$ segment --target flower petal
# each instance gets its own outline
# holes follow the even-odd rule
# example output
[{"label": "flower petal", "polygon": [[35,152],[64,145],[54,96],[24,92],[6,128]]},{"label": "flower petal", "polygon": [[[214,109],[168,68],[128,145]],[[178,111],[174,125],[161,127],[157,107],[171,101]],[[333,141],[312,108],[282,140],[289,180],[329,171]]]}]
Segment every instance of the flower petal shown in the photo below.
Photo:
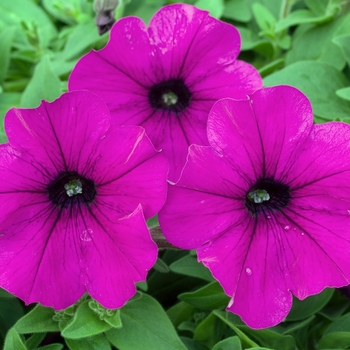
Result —
[{"label": "flower petal", "polygon": [[213,74],[217,70],[224,69],[234,62],[239,53],[240,47],[240,37],[238,31],[235,27],[209,16],[208,12],[186,4],[176,4],[164,7],[156,13],[150,21],[149,32],[152,44],[156,50],[157,58],[161,63],[162,69],[168,77],[181,77],[185,79],[190,75],[201,76],[212,73],[208,67],[214,70]]},{"label": "flower petal", "polygon": [[105,307],[110,309],[122,307],[125,302],[135,294],[136,290],[135,283],[141,281],[145,280],[149,269],[153,266],[157,258],[158,247],[152,240],[143,215],[141,206],[138,206],[135,211],[128,216],[120,219],[114,214],[113,210],[96,207],[92,209],[93,216],[97,222],[97,226],[101,234],[93,240],[93,244],[87,244],[84,253],[85,258],[89,263],[86,270],[87,280],[87,289],[90,295]]},{"label": "flower petal", "polygon": [[[93,152],[95,143],[104,135],[110,125],[110,115],[106,106],[98,96],[86,91],[66,93],[52,103],[43,101],[39,107],[34,109],[21,109],[13,108],[6,114],[5,123],[5,128],[10,144],[20,150],[26,150],[35,157],[37,163],[49,164],[59,171],[67,171],[74,170],[82,173],[90,166],[94,156]],[[87,144],[92,146],[86,147]]]},{"label": "flower petal", "polygon": [[156,151],[145,133],[143,128],[136,126],[126,126],[122,127],[113,125],[99,145],[96,151],[99,155],[94,167],[90,170],[96,175],[91,174],[94,178],[97,184],[98,200],[102,205],[113,208],[120,217],[131,214],[141,204],[147,219],[155,215],[164,204],[166,197],[168,162],[164,155]]},{"label": "flower petal", "polygon": [[[213,239],[219,235],[237,225],[249,215],[244,205],[244,198],[245,194],[242,188],[245,184],[245,180],[232,170],[230,164],[223,161],[221,155],[216,153],[212,148],[203,146],[191,145],[187,162],[181,177],[176,186],[169,185],[167,201],[159,214],[159,222],[166,238],[173,244],[185,249],[193,249]],[[187,234],[190,229],[191,235]]]},{"label": "flower petal", "polygon": [[279,87],[265,88],[257,91],[245,101],[239,101],[228,99],[222,99],[216,103],[209,114],[208,123],[208,137],[210,145],[220,152],[235,160],[235,169],[241,169],[248,174],[255,174],[255,178],[272,176],[279,179],[281,172],[288,167],[291,158],[295,160],[313,125],[313,116],[310,104],[306,96],[296,89],[288,86],[277,86]]}]

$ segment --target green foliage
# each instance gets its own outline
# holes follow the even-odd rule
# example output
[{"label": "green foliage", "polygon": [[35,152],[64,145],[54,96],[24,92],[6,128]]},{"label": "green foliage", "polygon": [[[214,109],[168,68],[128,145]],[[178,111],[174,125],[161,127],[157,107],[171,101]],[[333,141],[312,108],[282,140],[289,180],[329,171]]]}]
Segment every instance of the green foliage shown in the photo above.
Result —
[{"label": "green foliage", "polygon": [[[142,350],[152,350],[156,349],[163,350],[177,350],[186,349],[176,333],[174,328],[165,312],[159,303],[150,296],[143,294],[141,298],[126,304],[121,310],[121,316],[123,327],[118,329],[112,329],[105,333],[109,341],[118,348],[125,350],[133,350],[138,348],[142,344]],[[142,342],[140,343],[141,338]]]}]

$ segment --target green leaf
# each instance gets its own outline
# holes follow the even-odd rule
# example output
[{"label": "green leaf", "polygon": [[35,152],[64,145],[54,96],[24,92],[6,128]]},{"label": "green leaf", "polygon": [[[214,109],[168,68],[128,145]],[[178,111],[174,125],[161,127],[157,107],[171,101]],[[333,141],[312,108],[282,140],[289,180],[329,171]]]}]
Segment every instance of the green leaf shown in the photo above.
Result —
[{"label": "green leaf", "polygon": [[10,329],[6,336],[3,350],[27,350],[26,346],[24,344],[21,336],[17,333],[15,329],[11,328],[13,329]]},{"label": "green leaf", "polygon": [[243,324],[243,323],[237,315],[231,314],[232,313],[222,311],[214,310],[212,313],[218,317],[232,329],[233,329],[239,338],[243,346],[247,348],[253,347],[257,347],[258,345],[252,340],[242,331],[240,329],[238,326]]},{"label": "green leaf", "polygon": [[343,69],[345,65],[345,59],[339,46],[332,42],[333,38],[350,32],[350,12],[348,15],[339,17],[335,20],[325,24],[311,27],[307,30],[302,31],[299,35],[294,36],[293,44],[291,50],[287,53],[286,60],[286,64],[288,65],[298,61],[302,61],[313,60],[330,64],[339,70]]},{"label": "green leaf", "polygon": [[224,333],[227,329],[227,325],[212,313],[207,317],[203,321],[199,323],[194,333],[194,339],[201,342],[201,343],[205,344],[211,348],[221,339],[224,337]]},{"label": "green leaf", "polygon": [[158,258],[157,258],[156,262],[153,267],[155,271],[162,273],[167,273],[169,272],[169,268],[168,266],[162,259]]},{"label": "green leaf", "polygon": [[250,9],[246,1],[247,0],[230,0],[225,2],[225,6],[223,14],[223,17],[231,19],[242,22],[248,22],[251,20],[252,16]]},{"label": "green leaf", "polygon": [[83,350],[81,349],[88,350],[111,350],[111,346],[104,334],[100,334],[95,336],[83,339],[65,339],[66,343],[71,350]]},{"label": "green leaf", "polygon": [[347,313],[331,324],[327,330],[326,330],[325,334],[336,332],[346,332],[350,331],[350,313]]},{"label": "green leaf", "polygon": [[274,327],[270,328],[272,330],[277,332],[281,334],[287,334],[292,333],[302,328],[303,328],[312,322],[315,318],[315,316],[314,315],[300,322],[284,322]]},{"label": "green leaf", "polygon": [[64,346],[63,344],[55,343],[56,344],[52,344],[37,348],[36,350],[61,350],[65,347]]},{"label": "green leaf", "polygon": [[159,303],[149,295],[143,294],[140,299],[127,303],[121,310],[121,315],[123,327],[119,329],[112,329],[106,332],[107,338],[114,346],[123,350],[133,350],[137,349],[148,350],[186,350],[165,312]]},{"label": "green leaf", "polygon": [[282,335],[270,329],[254,330],[246,326],[238,326],[239,329],[252,338],[261,346],[267,347],[272,349],[287,350],[295,350],[296,347],[295,340],[291,335]]},{"label": "green leaf", "polygon": [[106,322],[113,327],[117,328],[122,327],[122,322],[120,316],[120,309],[107,309],[105,308],[96,301],[94,300],[89,300],[88,303],[89,306],[92,311],[99,316],[100,320],[102,320]]},{"label": "green leaf", "polygon": [[254,17],[260,29],[265,32],[273,32],[277,21],[273,14],[264,6],[261,4],[257,2],[252,5],[252,9]]},{"label": "green leaf", "polygon": [[61,93],[61,84],[59,79],[53,72],[50,65],[49,56],[45,55],[35,68],[33,77],[23,93],[21,100],[21,107],[29,108],[32,107],[37,107],[40,103],[41,100],[52,101],[59,97]]},{"label": "green leaf", "polygon": [[331,14],[322,16],[315,16],[311,11],[307,10],[298,10],[290,13],[287,17],[282,19],[276,24],[276,29],[275,27],[276,32],[279,32],[288,28],[292,26],[297,25],[308,23],[324,23],[332,19],[332,15]]},{"label": "green leaf", "polygon": [[335,37],[332,41],[339,46],[343,54],[346,61],[347,61],[348,65],[350,65],[350,35],[343,35]]},{"label": "green leaf", "polygon": [[300,300],[294,297],[293,300],[293,305],[291,310],[286,319],[288,321],[297,321],[302,320],[311,316],[315,314],[323,308],[329,301],[334,293],[334,289],[327,288],[320,293],[309,297],[304,300]]},{"label": "green leaf", "polygon": [[16,29],[13,25],[9,27],[4,29],[0,34],[1,51],[0,60],[0,83],[1,83],[5,80],[9,66],[10,62],[10,56],[13,38],[15,33]]},{"label": "green leaf", "polygon": [[169,267],[171,271],[177,273],[189,276],[196,277],[200,278],[209,282],[212,282],[214,279],[211,274],[209,270],[202,264],[197,261],[196,257],[190,256],[192,255],[188,255],[172,263]]},{"label": "green leaf", "polygon": [[78,306],[78,307],[71,322],[63,329],[61,333],[63,337],[73,339],[77,339],[92,336],[106,331],[111,328],[111,325],[100,319],[99,315],[90,308],[89,305],[90,300],[86,300]]},{"label": "green leaf", "polygon": [[292,64],[279,71],[272,74],[264,78],[264,86],[270,86],[284,84],[293,85],[302,91],[311,101],[313,109],[315,115],[325,120],[339,120],[350,121],[350,102],[344,100],[336,95],[336,91],[344,87],[348,87],[349,83],[343,74],[329,64],[312,61],[305,61]]},{"label": "green leaf", "polygon": [[180,338],[183,342],[185,345],[187,350],[208,350],[208,347],[205,346],[194,340],[187,337],[180,337]]},{"label": "green leaf", "polygon": [[327,334],[321,338],[320,342],[317,349],[321,350],[322,349],[345,349],[349,347],[350,345],[350,332],[335,332],[333,333]]},{"label": "green leaf", "polygon": [[47,15],[43,9],[38,6],[34,1],[30,0],[11,0],[7,1],[0,1],[0,20],[4,21],[7,25],[18,24],[22,22],[35,23],[37,24],[39,39],[41,48],[47,47],[52,39],[52,38],[56,36],[57,32],[49,17]]},{"label": "green leaf", "polygon": [[179,302],[166,311],[167,314],[173,325],[176,327],[181,323],[188,320],[192,318],[195,311],[195,308],[191,305],[188,304],[184,302]]},{"label": "green leaf", "polygon": [[98,33],[97,28],[94,22],[90,20],[90,22],[79,24],[72,30],[67,41],[62,54],[65,60],[69,61],[83,54],[92,49],[95,43],[101,40],[101,38]]},{"label": "green leaf", "polygon": [[15,298],[15,296],[5,290],[1,288],[0,289],[0,298],[11,298],[9,299]]},{"label": "green leaf", "polygon": [[178,297],[180,300],[192,305],[199,309],[205,310],[209,310],[226,307],[228,304],[230,299],[224,292],[222,288],[218,282],[215,281],[193,292],[182,293]]},{"label": "green leaf", "polygon": [[23,308],[21,304],[17,298],[1,298],[0,301],[0,333],[4,338],[6,333],[11,327],[12,327],[19,318],[23,316],[24,312]]},{"label": "green leaf", "polygon": [[242,350],[241,343],[238,337],[237,336],[233,336],[225,339],[217,343],[212,349],[213,350]]},{"label": "green leaf", "polygon": [[224,1],[222,0],[218,0],[214,1],[210,0],[198,0],[193,4],[197,7],[201,9],[209,11],[210,15],[216,18],[220,18],[223,15],[224,11]]},{"label": "green leaf", "polygon": [[25,344],[28,349],[33,350],[31,349],[36,349],[40,344],[46,336],[46,333],[35,333],[29,337],[26,341]]},{"label": "green leaf", "polygon": [[58,323],[52,319],[56,312],[51,308],[45,307],[39,304],[37,304],[32,310],[23,317],[15,324],[14,328],[18,333],[23,334],[35,333],[50,332],[55,332],[59,331]]},{"label": "green leaf", "polygon": [[75,16],[77,16],[78,9],[77,6],[79,6],[78,1],[66,0],[53,1],[51,0],[43,0],[43,6],[48,13],[53,17],[58,20],[70,25],[74,24],[76,23]]}]

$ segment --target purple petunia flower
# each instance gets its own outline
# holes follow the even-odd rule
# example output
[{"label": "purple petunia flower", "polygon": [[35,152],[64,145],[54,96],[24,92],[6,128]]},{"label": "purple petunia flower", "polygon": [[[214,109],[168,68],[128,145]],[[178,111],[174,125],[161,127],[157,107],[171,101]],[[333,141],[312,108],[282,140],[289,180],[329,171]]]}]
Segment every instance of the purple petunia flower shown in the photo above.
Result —
[{"label": "purple petunia flower", "polygon": [[306,97],[296,89],[288,86],[279,86],[259,90],[244,100],[222,99],[215,104],[210,113],[208,121],[208,137],[211,147],[192,145],[189,151],[188,160],[176,186],[169,186],[167,202],[159,214],[160,225],[166,238],[173,244],[184,249],[197,249],[198,259],[209,268],[231,299],[228,310],[238,314],[252,329],[276,325],[285,318],[292,305],[292,294],[301,299],[320,292],[326,287],[339,287],[349,284],[350,276],[350,125],[336,122],[314,125],[311,106]]},{"label": "purple petunia flower", "polygon": [[144,219],[155,215],[164,203],[166,196],[166,180],[168,165],[166,158],[154,149],[143,128],[135,126],[124,127],[110,126],[110,116],[106,105],[95,95],[89,92],[71,92],[63,95],[52,103],[43,102],[37,109],[12,109],[6,114],[5,125],[9,143],[0,146],[0,286],[22,299],[27,303],[36,302],[59,309],[65,308],[78,300],[86,291],[107,309],[121,307],[136,291],[134,283],[145,279],[148,271],[156,261],[157,247],[150,235]]},{"label": "purple petunia flower", "polygon": [[109,43],[101,51],[91,51],[77,63],[69,79],[69,90],[88,89],[102,97],[112,112],[113,122],[117,124],[135,124],[143,126],[156,148],[162,149],[170,161],[170,179],[177,179],[186,160],[188,146],[192,143],[207,145],[206,124],[209,110],[217,100],[223,97],[243,98],[262,86],[262,80],[255,68],[244,62],[236,60],[240,50],[240,36],[236,28],[209,16],[207,12],[186,4],[167,5],[154,15],[148,27],[137,17],[129,17],[119,20],[112,29]]}]

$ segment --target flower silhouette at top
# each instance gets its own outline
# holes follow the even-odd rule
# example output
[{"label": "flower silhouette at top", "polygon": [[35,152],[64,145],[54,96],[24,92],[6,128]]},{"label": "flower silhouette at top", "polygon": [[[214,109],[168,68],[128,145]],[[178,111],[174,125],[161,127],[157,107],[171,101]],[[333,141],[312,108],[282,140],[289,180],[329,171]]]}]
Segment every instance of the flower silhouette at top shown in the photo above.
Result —
[{"label": "flower silhouette at top", "polygon": [[154,15],[148,27],[137,17],[127,17],[118,21],[111,30],[110,39],[106,47],[99,51],[91,51],[79,61],[73,70],[69,80],[69,90],[87,89],[101,96],[111,110],[113,123],[142,125],[157,149],[162,149],[170,161],[170,179],[176,181],[185,162],[189,144],[194,143],[208,145],[206,127],[209,110],[218,99],[225,97],[244,98],[246,94],[251,93],[262,86],[261,78],[255,68],[242,61],[236,60],[240,50],[240,36],[236,28],[209,16],[207,12],[185,4],[167,5]]},{"label": "flower silhouette at top", "polygon": [[145,220],[157,213],[164,203],[166,196],[166,179],[168,168],[167,158],[155,150],[142,127],[135,126],[123,127],[110,125],[110,115],[106,106],[98,96],[89,92],[71,92],[63,95],[52,103],[44,102],[37,109],[11,109],[5,117],[5,127],[9,142],[0,146],[0,286],[28,303],[35,302],[58,309],[63,309],[77,301],[86,291],[106,308],[119,308],[136,292],[134,283],[145,279],[148,271],[156,261],[157,247],[151,238]]},{"label": "flower silhouette at top", "polygon": [[340,287],[350,283],[350,125],[336,122],[314,125],[311,106],[307,98],[297,89],[285,85],[259,90],[244,100],[222,99],[215,104],[210,113],[208,121],[208,137],[211,147],[192,145],[189,151],[188,159],[177,185],[169,186],[167,202],[159,214],[160,225],[166,238],[173,244],[185,249],[197,249],[198,259],[209,268],[231,299],[228,310],[238,314],[252,328],[270,327],[279,323],[287,316],[292,304],[292,294],[301,299],[320,292],[326,287]]}]

